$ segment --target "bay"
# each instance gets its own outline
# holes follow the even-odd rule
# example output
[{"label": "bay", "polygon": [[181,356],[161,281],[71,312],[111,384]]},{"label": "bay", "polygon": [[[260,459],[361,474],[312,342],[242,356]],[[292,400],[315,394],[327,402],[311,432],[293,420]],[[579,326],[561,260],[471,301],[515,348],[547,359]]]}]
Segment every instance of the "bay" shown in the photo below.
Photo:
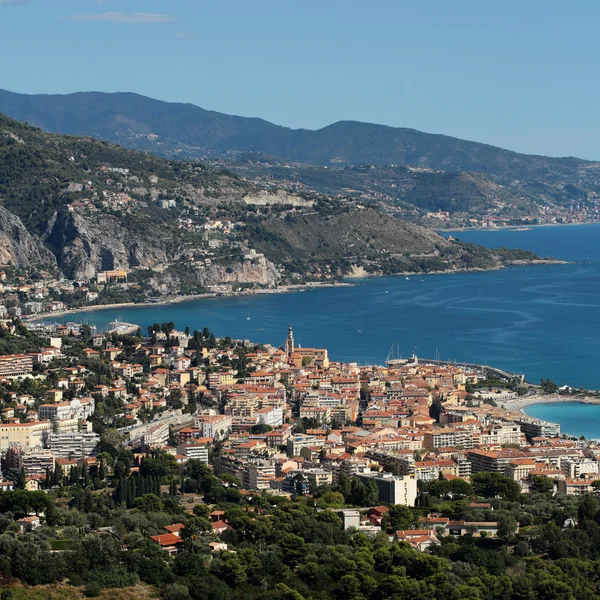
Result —
[{"label": "bay", "polygon": [[352,287],[314,289],[304,292],[199,300],[171,305],[113,309],[70,315],[65,319],[84,321],[102,328],[116,318],[141,325],[144,332],[149,324],[173,321],[180,329],[208,327],[218,336],[228,335],[282,346],[289,324],[293,325],[297,342],[304,346],[327,347],[333,359],[378,365],[384,361],[392,344],[398,343],[402,354],[407,357],[413,350],[420,356],[432,358],[439,352],[440,358],[491,364],[513,372],[524,373],[531,382],[548,377],[557,383],[600,389],[598,358],[600,351],[600,225],[535,227],[529,231],[469,231],[452,233],[456,237],[490,247],[518,247],[532,250],[541,255],[572,261],[572,264],[513,267],[499,271],[404,277],[373,278],[354,282]]},{"label": "bay", "polygon": [[588,439],[595,439],[600,438],[600,405],[577,402],[553,402],[551,403],[536,404],[528,406],[524,409],[527,414],[533,417],[552,422],[560,423],[561,427],[561,432],[579,437],[583,435]]}]

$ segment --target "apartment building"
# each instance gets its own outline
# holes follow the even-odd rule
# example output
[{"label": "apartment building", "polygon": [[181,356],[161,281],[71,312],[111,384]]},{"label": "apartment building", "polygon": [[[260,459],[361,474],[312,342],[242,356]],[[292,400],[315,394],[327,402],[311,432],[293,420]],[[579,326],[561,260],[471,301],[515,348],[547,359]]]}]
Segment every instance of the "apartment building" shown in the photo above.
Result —
[{"label": "apartment building", "polygon": [[180,444],[177,447],[177,453],[183,456],[188,460],[194,459],[195,460],[199,460],[205,464],[209,464],[209,459],[208,444],[211,440],[197,440],[199,441]]},{"label": "apartment building", "polygon": [[33,360],[32,356],[23,354],[14,354],[12,355],[8,355],[0,356],[0,378],[8,378],[28,375],[32,373],[33,369]]},{"label": "apartment building", "polygon": [[4,423],[0,424],[0,452],[5,453],[11,445],[19,445],[25,448],[34,447],[42,448],[43,433],[51,429],[52,425],[50,421],[37,421],[39,422],[17,423]]},{"label": "apartment building", "polygon": [[46,445],[51,451],[55,458],[76,459],[96,455],[100,439],[99,435],[90,431],[75,431],[73,432],[47,433],[46,438]]},{"label": "apartment building", "polygon": [[538,437],[555,438],[560,436],[560,424],[535,419],[523,418],[518,423],[522,432],[529,438]]},{"label": "apartment building", "polygon": [[259,424],[264,424],[273,427],[278,427],[282,425],[283,421],[283,411],[281,407],[267,407],[256,411],[256,414]]},{"label": "apartment building", "polygon": [[232,417],[227,415],[201,415],[196,418],[195,425],[201,431],[201,436],[213,439],[223,439],[228,436],[232,429]]},{"label": "apartment building", "polygon": [[447,428],[442,429],[433,429],[424,433],[424,447],[428,448],[453,447],[461,447],[466,449],[470,449],[474,447],[473,436],[473,431]]},{"label": "apartment building", "polygon": [[391,504],[401,504],[414,507],[417,496],[417,482],[415,478],[411,476],[404,476],[400,477],[385,473],[382,474],[378,473],[366,472],[364,473],[357,473],[356,476],[364,483],[374,481],[377,485],[379,492],[379,496],[378,501]]}]

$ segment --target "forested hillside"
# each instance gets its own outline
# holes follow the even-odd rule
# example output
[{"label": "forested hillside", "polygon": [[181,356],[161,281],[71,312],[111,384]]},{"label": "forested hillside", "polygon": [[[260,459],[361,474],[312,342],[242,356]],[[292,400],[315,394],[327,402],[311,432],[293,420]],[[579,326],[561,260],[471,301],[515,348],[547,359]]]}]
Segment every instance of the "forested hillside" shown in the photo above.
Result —
[{"label": "forested hillside", "polygon": [[[175,292],[183,284],[199,290],[221,282],[273,286],[281,282],[336,279],[361,266],[374,273],[497,267],[513,259],[481,248],[475,261],[471,250],[457,242],[451,242],[426,229],[396,219],[351,199],[335,199],[316,193],[293,193],[271,186],[249,183],[222,169],[195,163],[170,161],[89,138],[50,134],[0,115],[0,200],[3,206],[4,261],[19,265],[56,264],[68,277],[90,279],[99,271],[115,269],[142,270],[151,281]],[[250,259],[252,250],[264,255],[267,262]]]}]

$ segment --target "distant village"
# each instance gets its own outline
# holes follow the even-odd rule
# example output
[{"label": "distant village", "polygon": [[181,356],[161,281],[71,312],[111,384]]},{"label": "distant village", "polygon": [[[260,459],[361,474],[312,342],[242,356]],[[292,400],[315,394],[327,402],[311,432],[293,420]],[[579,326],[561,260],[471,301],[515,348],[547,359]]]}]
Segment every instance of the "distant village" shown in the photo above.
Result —
[{"label": "distant village", "polygon": [[[498,473],[516,481],[524,493],[542,476],[551,482],[557,492],[578,496],[594,489],[600,476],[597,445],[560,435],[560,426],[500,408],[492,398],[514,398],[515,391],[481,388],[482,373],[459,366],[420,362],[417,357],[378,367],[331,361],[327,349],[300,346],[291,325],[281,347],[254,344],[247,340],[217,339],[208,331],[178,331],[171,323],[151,326],[144,336],[93,333],[86,325],[48,325],[44,335],[49,345],[33,352],[0,356],[0,384],[2,388],[0,447],[4,476],[0,489],[13,490],[19,475],[26,490],[48,489],[57,470],[64,476],[97,465],[103,431],[114,431],[138,461],[158,450],[168,454],[183,468],[190,459],[200,461],[220,477],[232,476],[243,494],[307,495],[340,481],[340,477],[355,478],[375,491],[377,506],[340,510],[345,527],[373,533],[380,531],[386,505],[418,505],[421,482],[468,480],[476,472]],[[493,519],[473,523],[452,521],[447,514],[432,514],[416,529],[393,534],[421,550],[436,542],[440,527],[447,534],[483,533],[494,536],[498,525]],[[171,551],[177,550],[177,531],[169,531],[154,541]],[[18,340],[21,323],[17,320],[3,320],[2,334]],[[221,515],[212,515],[213,530],[217,535],[228,528]]]}]

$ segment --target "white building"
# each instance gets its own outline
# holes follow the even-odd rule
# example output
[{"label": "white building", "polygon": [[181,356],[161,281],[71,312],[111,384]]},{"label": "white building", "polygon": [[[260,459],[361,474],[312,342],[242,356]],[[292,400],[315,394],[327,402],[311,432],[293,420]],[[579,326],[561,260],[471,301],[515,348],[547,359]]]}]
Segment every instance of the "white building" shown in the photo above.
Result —
[{"label": "white building", "polygon": [[177,449],[177,453],[184,456],[189,460],[194,459],[199,460],[205,464],[209,464],[208,445],[204,443],[198,443],[196,444],[190,443],[188,444],[182,444],[178,445]]},{"label": "white building", "polygon": [[94,414],[95,404],[94,398],[75,398],[69,402],[64,402],[45,404],[40,405],[38,411],[39,417],[42,421],[46,419],[55,421],[57,420],[74,419],[85,420]]},{"label": "white building", "polygon": [[64,458],[71,459],[82,458],[94,455],[97,453],[100,436],[92,431],[76,431],[72,432],[64,432],[54,433],[48,432],[46,440],[46,443],[55,458]]},{"label": "white building", "polygon": [[232,417],[227,415],[202,415],[197,417],[195,425],[201,431],[201,436],[213,439],[223,439],[228,436],[232,429]]},{"label": "white building", "polygon": [[274,428],[281,426],[283,423],[283,411],[281,407],[270,407],[266,408],[260,409],[255,412],[259,424],[264,424],[270,426]]},{"label": "white building", "polygon": [[367,472],[363,473],[357,473],[357,477],[365,484],[373,480],[377,485],[379,492],[378,501],[389,504],[400,504],[408,506],[414,506],[417,496],[417,482],[414,476],[409,475],[401,477],[395,476],[388,473],[381,474],[377,472]]}]

